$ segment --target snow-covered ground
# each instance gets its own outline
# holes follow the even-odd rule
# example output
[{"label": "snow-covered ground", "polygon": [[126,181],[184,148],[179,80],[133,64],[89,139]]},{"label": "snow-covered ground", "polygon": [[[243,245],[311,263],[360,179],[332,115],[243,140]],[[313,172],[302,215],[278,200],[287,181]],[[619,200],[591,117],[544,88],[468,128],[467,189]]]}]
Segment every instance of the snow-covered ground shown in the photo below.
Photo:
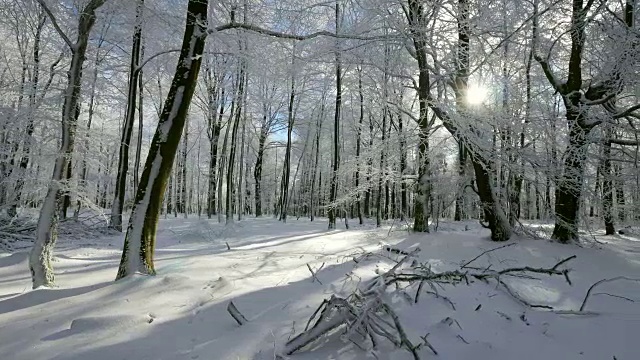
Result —
[{"label": "snow-covered ground", "polygon": [[[486,250],[502,245],[490,242],[485,231],[472,224],[443,224],[438,233],[414,235],[401,230],[367,227],[327,232],[326,221],[289,220],[285,225],[272,219],[249,219],[226,228],[213,221],[177,218],[161,220],[156,253],[157,277],[140,276],[113,283],[121,253],[122,235],[80,239],[61,239],[57,247],[55,266],[59,288],[32,290],[25,251],[0,256],[0,360],[75,359],[108,360],[127,359],[273,359],[289,338],[303,330],[308,318],[324,299],[335,293],[343,295],[359,279],[376,277],[376,268],[386,269],[397,255],[383,252],[381,244],[391,244],[400,249],[422,248],[418,260],[429,263],[434,271],[452,270]],[[414,345],[425,335],[441,359],[561,359],[628,360],[640,358],[640,282],[616,281],[595,288],[585,309],[598,314],[587,315],[564,314],[526,308],[494,284],[477,283],[439,289],[453,304],[424,292],[417,305],[399,295],[392,304]],[[590,285],[601,279],[622,276],[640,278],[640,238],[620,235],[581,247],[555,244],[545,240],[515,239],[515,245],[486,254],[474,262],[475,266],[497,269],[520,266],[551,267],[561,259],[573,255],[578,257],[567,264],[573,285],[569,286],[562,277],[541,276],[539,280],[509,279],[509,286],[530,303],[551,305],[557,310],[578,310]],[[335,336],[322,339],[304,351],[291,355],[291,359],[412,359],[410,352],[385,344],[375,353]],[[250,322],[239,327],[226,310],[230,299]],[[419,351],[421,359],[436,358],[424,345]],[[367,251],[377,255],[356,262],[352,260]],[[314,280],[307,266],[316,271],[320,283]],[[414,297],[415,287],[406,292]]]}]

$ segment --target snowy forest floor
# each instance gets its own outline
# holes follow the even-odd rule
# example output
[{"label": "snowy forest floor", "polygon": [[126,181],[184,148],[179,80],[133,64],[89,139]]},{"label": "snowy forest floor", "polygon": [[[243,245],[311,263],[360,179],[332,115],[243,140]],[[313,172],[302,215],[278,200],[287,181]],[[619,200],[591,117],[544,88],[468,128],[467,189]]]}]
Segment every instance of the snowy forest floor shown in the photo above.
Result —
[{"label": "snowy forest floor", "polygon": [[[17,360],[66,359],[114,360],[121,359],[273,359],[287,340],[304,329],[307,320],[323,299],[350,291],[354,282],[376,276],[376,269],[387,269],[397,255],[383,251],[382,243],[401,249],[420,247],[419,261],[428,262],[435,271],[453,270],[486,250],[503,245],[488,241],[488,232],[473,223],[445,223],[432,234],[411,234],[401,229],[352,226],[351,230],[326,231],[327,221],[289,220],[286,224],[270,219],[248,219],[227,227],[208,220],[171,218],[160,221],[156,253],[157,277],[137,276],[114,283],[120,257],[123,235],[84,238],[63,236],[57,245],[54,264],[59,288],[31,290],[26,249],[0,255],[0,359]],[[640,352],[640,282],[618,281],[600,285],[592,294],[586,308],[597,315],[571,315],[527,308],[494,284],[475,283],[440,289],[452,303],[425,293],[417,304],[398,296],[393,305],[410,338],[417,344],[425,334],[438,355],[423,347],[418,351],[423,359],[563,359],[626,360],[637,359]],[[567,264],[573,285],[545,275],[538,280],[509,279],[509,286],[531,303],[548,304],[559,310],[578,310],[589,287],[598,280],[620,276],[640,278],[640,237],[617,235],[575,246],[517,237],[514,245],[487,254],[476,260],[476,266],[498,269],[517,266],[549,267],[571,254],[578,257]],[[291,359],[412,359],[410,352],[385,344],[375,354],[335,335],[316,342],[312,347],[291,355]],[[230,299],[250,321],[239,327],[226,310]],[[353,258],[368,251],[377,255],[355,263]],[[314,280],[308,266],[315,271],[319,282]]]}]

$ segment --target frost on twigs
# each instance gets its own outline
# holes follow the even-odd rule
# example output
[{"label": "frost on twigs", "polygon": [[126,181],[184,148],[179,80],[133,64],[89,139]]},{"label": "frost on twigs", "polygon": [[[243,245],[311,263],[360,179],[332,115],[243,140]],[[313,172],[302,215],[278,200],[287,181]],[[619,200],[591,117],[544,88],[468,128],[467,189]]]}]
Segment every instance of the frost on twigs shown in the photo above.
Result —
[{"label": "frost on twigs", "polygon": [[[486,252],[473,259],[462,264],[458,269],[442,272],[436,272],[427,264],[418,262],[414,255],[421,250],[417,248],[410,251],[397,249],[397,254],[405,254],[387,271],[368,281],[361,283],[356,290],[344,297],[333,295],[322,302],[309,319],[305,330],[287,342],[282,353],[288,355],[298,352],[322,338],[332,334],[340,334],[342,339],[352,342],[362,350],[377,350],[382,342],[388,342],[397,348],[405,350],[411,354],[414,359],[420,359],[420,353],[426,351],[437,354],[435,347],[426,340],[428,334],[416,339],[410,338],[394,308],[399,297],[408,299],[404,303],[413,304],[419,301],[419,294],[423,292],[433,295],[440,301],[444,301],[455,310],[455,305],[452,300],[441,294],[448,285],[464,284],[469,285],[476,281],[495,284],[526,307],[533,308],[554,309],[550,306],[541,304],[533,304],[523,298],[508,286],[504,279],[515,277],[523,279],[531,279],[535,275],[562,276],[570,285],[569,270],[564,267],[575,255],[562,260],[548,268],[537,268],[526,266],[493,270],[489,267],[484,269],[469,267],[471,263]],[[414,297],[408,296],[409,292],[416,292]]]},{"label": "frost on twigs", "polygon": [[[65,241],[83,240],[87,238],[94,238],[100,236],[114,234],[113,230],[108,227],[107,218],[103,213],[95,211],[89,211],[82,212],[77,218],[71,217],[59,220],[58,235]],[[0,215],[0,251],[13,252],[25,250],[33,246],[33,239],[35,238],[37,219],[31,216],[23,216],[9,217],[5,215]]]}]

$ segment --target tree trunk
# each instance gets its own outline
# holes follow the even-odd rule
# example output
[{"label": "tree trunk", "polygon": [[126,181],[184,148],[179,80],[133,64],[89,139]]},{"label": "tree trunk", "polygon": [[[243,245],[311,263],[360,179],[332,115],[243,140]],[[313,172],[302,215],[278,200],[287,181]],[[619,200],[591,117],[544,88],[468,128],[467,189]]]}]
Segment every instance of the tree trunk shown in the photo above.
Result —
[{"label": "tree trunk", "polygon": [[[138,91],[138,128],[137,141],[134,162],[134,172],[133,176],[134,184],[134,189],[137,189],[139,185],[139,172],[141,160],[142,147],[143,139],[144,119],[144,115],[143,76],[143,72],[140,67],[138,77],[138,87],[141,91]],[[140,58],[144,58],[144,43],[141,43]]]},{"label": "tree trunk", "polygon": [[355,176],[355,186],[357,190],[357,211],[360,225],[363,225],[363,213],[361,193],[360,187],[361,167],[361,138],[364,115],[364,100],[362,80],[362,67],[357,67],[358,77],[358,89],[360,110],[359,115],[359,120],[357,128],[356,151],[356,159],[357,165]]},{"label": "tree trunk", "polygon": [[133,41],[128,84],[128,89],[126,113],[122,131],[118,165],[118,172],[116,178],[116,183],[114,199],[111,212],[111,227],[118,231],[122,231],[122,214],[124,205],[126,190],[126,181],[129,165],[129,149],[133,130],[138,92],[138,83],[141,43],[144,4],[144,0],[138,0],[136,8],[136,20],[133,37]]},{"label": "tree trunk", "polygon": [[[244,193],[243,189],[244,175],[245,165],[244,167],[245,159],[245,151],[246,129],[247,116],[245,110],[243,117],[242,127],[241,142],[240,140],[241,150],[240,157],[238,163],[240,169],[238,179],[238,183],[237,202],[238,204],[237,209],[238,221],[242,221],[242,216],[244,212]],[[243,103],[247,106],[247,92],[244,92],[244,98]],[[245,82],[248,84],[248,81]]]},{"label": "tree trunk", "polygon": [[[602,148],[601,173],[603,182],[602,189],[603,219],[604,219],[606,235],[615,235],[614,218],[613,188],[612,179],[611,152],[611,144],[606,141]],[[609,125],[605,131],[607,140],[608,139],[612,138],[613,134]]]},{"label": "tree trunk", "polygon": [[241,62],[238,80],[238,90],[236,94],[236,105],[235,112],[231,112],[234,117],[231,130],[231,143],[227,167],[226,180],[227,187],[226,190],[226,207],[225,211],[226,215],[226,224],[233,223],[233,217],[235,194],[234,178],[235,160],[235,155],[237,147],[237,137],[239,124],[242,118],[244,91],[246,72],[244,61]]},{"label": "tree trunk", "polygon": [[[342,101],[342,75],[340,47],[339,40],[336,39],[335,63],[336,85],[336,94],[334,120],[334,132],[333,147],[332,170],[329,211],[328,215],[329,221],[328,227],[330,230],[336,228],[336,215],[338,208],[336,203],[338,188],[338,174],[340,157],[339,154],[339,142],[340,138],[339,133],[340,120]],[[339,33],[340,29],[340,18],[341,14],[338,2],[335,6],[336,33]]]},{"label": "tree trunk", "polygon": [[618,213],[618,218],[622,225],[626,219],[625,208],[626,205],[624,187],[624,183],[621,177],[622,176],[621,165],[617,164],[613,166],[614,170],[615,184],[617,207]]},{"label": "tree trunk", "polygon": [[[81,12],[78,25],[77,38],[76,43],[71,43],[64,33],[60,32],[61,37],[65,39],[72,53],[72,57],[68,77],[68,82],[64,94],[64,102],[62,112],[62,136],[60,149],[55,160],[52,178],[43,203],[38,221],[34,246],[30,253],[29,265],[32,277],[33,289],[42,286],[50,287],[54,285],[54,275],[52,267],[53,248],[57,239],[58,217],[58,206],[61,194],[65,185],[64,180],[74,149],[78,113],[77,109],[81,86],[82,68],[85,58],[90,32],[96,20],[95,11],[98,7],[102,6],[105,0],[91,0]],[[38,0],[54,23],[55,19],[50,14],[43,0]]]},{"label": "tree trunk", "polygon": [[368,115],[369,133],[369,144],[368,151],[370,155],[368,156],[366,170],[367,170],[366,181],[366,185],[367,189],[365,194],[364,209],[365,217],[369,218],[371,214],[371,210],[370,210],[372,195],[373,188],[371,184],[371,180],[373,169],[373,150],[374,124],[371,112],[370,111]]},{"label": "tree trunk", "polygon": [[566,243],[578,240],[578,221],[579,205],[584,174],[583,169],[586,160],[588,143],[587,136],[590,129],[582,128],[577,122],[579,115],[571,111],[567,111],[567,118],[570,124],[569,135],[569,141],[565,155],[564,170],[557,182],[557,187],[555,193],[556,202],[555,207],[556,219],[552,238],[562,243]]},{"label": "tree trunk", "polygon": [[465,192],[467,184],[466,177],[466,167],[467,151],[463,143],[459,141],[458,146],[458,178],[459,183],[458,190],[456,195],[454,215],[454,221],[460,221],[466,218],[465,209],[465,198],[466,200]]},{"label": "tree trunk", "polygon": [[279,220],[285,222],[287,217],[289,193],[290,169],[291,157],[292,133],[295,119],[294,116],[295,82],[295,77],[294,73],[295,69],[295,47],[294,45],[292,56],[292,74],[288,110],[287,133],[287,141],[283,166],[280,199],[280,215]]},{"label": "tree trunk", "polygon": [[[312,176],[310,198],[310,221],[314,221],[316,209],[315,208],[314,199],[319,198],[316,194],[316,181],[319,164],[320,152],[320,147],[321,133],[323,118],[325,114],[325,95],[324,92],[321,101],[321,107],[320,114],[316,121],[315,155],[314,166],[313,165]],[[320,175],[320,189],[321,187],[321,173]]]},{"label": "tree trunk", "polygon": [[[224,110],[225,93],[224,88],[215,75],[212,76],[212,69],[208,62],[206,62],[205,83],[207,90],[207,132],[210,148],[209,156],[208,181],[207,215],[210,219],[216,212],[216,177],[218,153],[218,144],[221,128],[221,121]],[[217,120],[217,111],[218,101],[221,105],[220,116]],[[220,99],[218,99],[217,91],[219,83],[221,87]]]},{"label": "tree trunk", "polygon": [[171,170],[187,116],[192,97],[195,90],[207,33],[207,0],[190,0],[188,4],[186,26],[180,55],[175,74],[154,135],[136,194],[134,205],[127,230],[122,256],[118,272],[117,279],[132,275],[138,272],[145,274],[156,274],[153,261],[157,225],[166,183]]},{"label": "tree trunk", "polygon": [[254,169],[254,185],[255,213],[256,217],[262,216],[262,175],[263,161],[265,150],[265,146],[268,134],[267,123],[267,116],[266,112],[263,116],[263,120],[260,134],[259,138],[256,162]]},{"label": "tree trunk", "polygon": [[181,163],[179,174],[176,175],[180,177],[180,186],[178,189],[179,193],[180,191],[179,202],[180,205],[179,210],[187,219],[188,215],[189,209],[188,210],[189,202],[187,188],[187,160],[188,150],[189,124],[188,117],[186,118],[183,133],[184,133],[183,140],[180,165]]}]

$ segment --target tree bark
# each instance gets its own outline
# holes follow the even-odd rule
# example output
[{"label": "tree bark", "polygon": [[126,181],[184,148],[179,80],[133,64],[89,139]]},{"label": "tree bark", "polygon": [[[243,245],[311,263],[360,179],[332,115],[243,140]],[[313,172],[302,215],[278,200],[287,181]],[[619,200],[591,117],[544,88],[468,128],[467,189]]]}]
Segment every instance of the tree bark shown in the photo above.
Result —
[{"label": "tree bark", "polygon": [[[91,0],[84,8],[79,17],[76,43],[72,43],[60,29],[59,34],[66,42],[72,53],[67,86],[64,93],[64,102],[62,112],[62,136],[60,150],[55,160],[52,178],[43,203],[37,225],[35,242],[30,254],[29,265],[32,277],[33,289],[41,286],[50,287],[54,285],[54,275],[52,267],[53,248],[57,239],[58,217],[58,206],[65,184],[64,180],[74,149],[78,113],[77,109],[81,86],[82,68],[85,58],[90,32],[96,20],[95,11],[107,0]],[[58,23],[46,6],[43,0],[38,0],[41,5],[54,24]]]},{"label": "tree bark", "polygon": [[292,137],[293,128],[295,119],[294,114],[295,86],[295,45],[292,51],[292,65],[291,69],[292,73],[288,109],[287,132],[287,141],[283,166],[283,171],[281,184],[280,203],[280,213],[279,220],[285,222],[287,218],[289,191],[290,172]]},{"label": "tree bark", "polygon": [[177,67],[149,152],[141,177],[127,231],[117,279],[130,276],[137,272],[151,275],[156,273],[153,262],[157,224],[167,180],[171,170],[187,116],[192,97],[195,90],[207,33],[207,16],[208,0],[190,0],[188,4],[185,32]]},{"label": "tree bark", "polygon": [[[340,47],[338,39],[336,39],[335,63],[336,85],[336,97],[335,102],[334,125],[333,153],[332,162],[332,175],[331,180],[329,212],[328,214],[329,222],[328,227],[330,230],[336,228],[336,214],[338,210],[338,206],[336,203],[338,188],[338,174],[340,157],[339,154],[339,139],[340,120],[342,101],[342,73]],[[341,16],[339,4],[336,2],[335,9],[336,33],[339,33],[340,27],[340,16]]]},{"label": "tree bark", "polygon": [[364,100],[362,78],[362,68],[360,65],[357,69],[358,77],[359,112],[359,120],[357,128],[356,151],[356,161],[355,186],[357,190],[357,212],[359,220],[359,224],[362,225],[363,223],[363,210],[361,192],[360,188],[361,166],[361,141],[362,131],[364,116]]},{"label": "tree bark", "polygon": [[122,231],[122,214],[124,205],[126,190],[126,182],[129,165],[129,150],[133,129],[136,110],[138,91],[138,78],[139,74],[138,67],[140,63],[140,55],[141,47],[144,0],[138,0],[136,8],[136,20],[133,37],[132,51],[128,84],[127,105],[125,115],[125,120],[123,125],[118,164],[118,172],[116,178],[115,194],[111,212],[111,227],[118,231]]},{"label": "tree bark", "polygon": [[[221,102],[221,114],[224,110],[224,104],[225,98],[224,91],[224,87],[219,79],[214,74],[208,61],[205,70],[205,85],[207,89],[207,133],[210,147],[209,156],[207,210],[207,215],[209,219],[216,213],[216,178],[218,151],[218,144],[221,128],[221,117],[217,119],[217,112],[218,102]],[[222,87],[220,95],[220,101],[218,98],[218,86]]]}]

